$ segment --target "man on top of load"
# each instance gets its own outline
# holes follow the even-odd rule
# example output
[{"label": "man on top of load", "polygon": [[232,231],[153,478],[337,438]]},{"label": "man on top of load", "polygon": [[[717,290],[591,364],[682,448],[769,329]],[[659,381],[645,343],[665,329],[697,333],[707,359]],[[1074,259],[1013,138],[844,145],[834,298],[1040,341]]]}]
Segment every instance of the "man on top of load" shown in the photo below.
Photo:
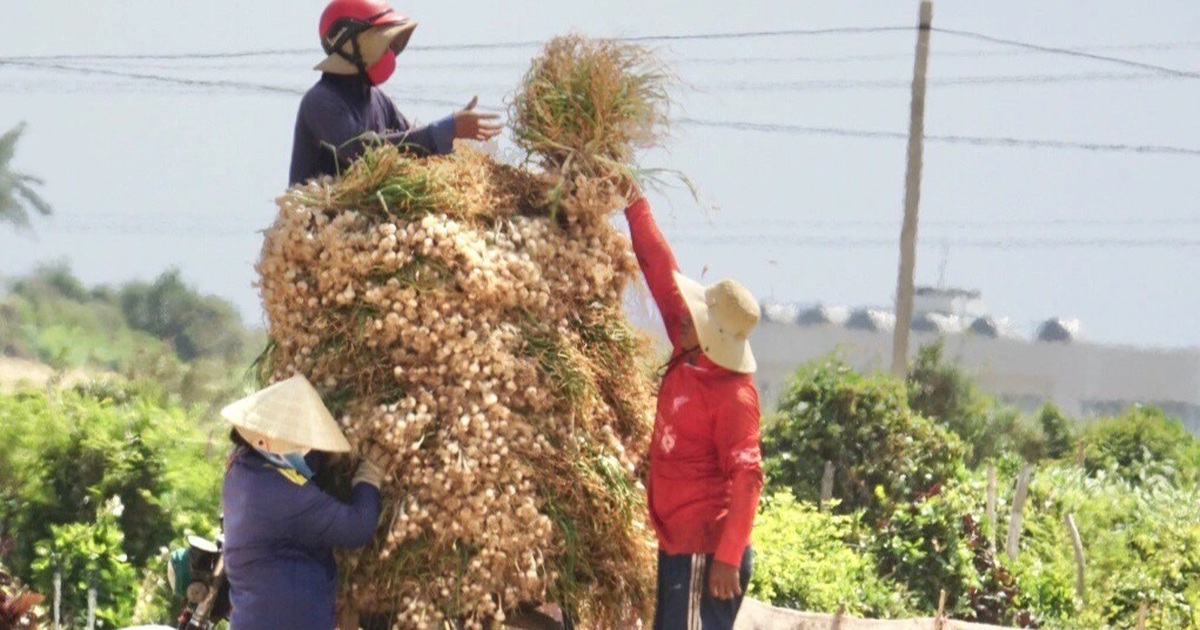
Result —
[{"label": "man on top of load", "polygon": [[473,111],[478,99],[474,97],[465,108],[429,125],[414,128],[379,86],[389,79],[396,67],[396,57],[407,45],[417,22],[392,10],[384,0],[332,0],[323,12],[319,26],[320,37],[327,57],[314,68],[323,72],[320,80],[302,98],[296,122],[289,184],[294,185],[321,175],[335,175],[359,157],[370,142],[385,141],[400,145],[419,155],[438,155],[451,153],[454,139],[490,140],[499,134],[502,127],[498,114]]}]

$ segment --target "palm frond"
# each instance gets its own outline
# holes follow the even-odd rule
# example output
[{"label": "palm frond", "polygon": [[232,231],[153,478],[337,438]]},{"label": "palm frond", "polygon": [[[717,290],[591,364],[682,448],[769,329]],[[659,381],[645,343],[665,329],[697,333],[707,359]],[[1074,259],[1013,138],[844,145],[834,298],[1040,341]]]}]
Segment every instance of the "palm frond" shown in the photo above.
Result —
[{"label": "palm frond", "polygon": [[6,171],[8,162],[11,160],[15,152],[15,146],[17,141],[26,128],[26,123],[20,123],[0,137],[0,171]]}]

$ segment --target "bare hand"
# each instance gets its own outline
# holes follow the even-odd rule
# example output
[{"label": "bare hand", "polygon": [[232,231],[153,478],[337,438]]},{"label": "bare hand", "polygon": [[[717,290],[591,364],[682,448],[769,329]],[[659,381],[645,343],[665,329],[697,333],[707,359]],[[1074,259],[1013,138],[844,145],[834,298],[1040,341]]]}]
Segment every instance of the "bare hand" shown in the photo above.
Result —
[{"label": "bare hand", "polygon": [[482,141],[488,141],[500,134],[504,125],[499,121],[500,115],[496,113],[482,112],[473,111],[478,103],[478,96],[475,96],[465,108],[454,113],[455,138]]},{"label": "bare hand", "polygon": [[728,600],[741,595],[740,574],[739,568],[714,560],[709,572],[708,586],[711,595],[718,600]]},{"label": "bare hand", "polygon": [[617,191],[629,206],[643,196],[639,186],[634,178],[630,176],[621,175],[617,183]]}]

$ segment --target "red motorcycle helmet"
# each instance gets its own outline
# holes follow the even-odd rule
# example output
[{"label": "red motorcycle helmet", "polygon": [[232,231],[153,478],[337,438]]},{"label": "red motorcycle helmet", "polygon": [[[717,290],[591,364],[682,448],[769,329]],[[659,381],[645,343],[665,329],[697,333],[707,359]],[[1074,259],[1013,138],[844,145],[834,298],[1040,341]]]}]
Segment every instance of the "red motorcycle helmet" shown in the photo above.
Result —
[{"label": "red motorcycle helmet", "polygon": [[[390,50],[391,54],[399,54],[407,45],[417,22],[406,16],[396,12],[383,0],[332,0],[322,13],[319,24],[319,33],[323,49],[328,56],[315,69],[338,74],[363,74]],[[377,29],[378,37],[364,38],[358,37],[372,29]]]}]

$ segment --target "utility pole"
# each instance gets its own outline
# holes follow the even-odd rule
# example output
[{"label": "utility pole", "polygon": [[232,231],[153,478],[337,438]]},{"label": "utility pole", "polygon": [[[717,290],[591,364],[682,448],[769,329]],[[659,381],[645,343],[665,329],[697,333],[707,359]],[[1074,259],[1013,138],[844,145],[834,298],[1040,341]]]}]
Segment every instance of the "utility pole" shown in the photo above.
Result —
[{"label": "utility pole", "polygon": [[900,258],[896,302],[896,321],[894,333],[892,373],[902,379],[906,378],[908,342],[913,313],[915,253],[917,235],[923,148],[926,81],[930,31],[932,19],[932,4],[930,0],[922,0],[920,7],[919,27],[913,78],[909,137],[908,141],[904,217],[900,240]]}]

